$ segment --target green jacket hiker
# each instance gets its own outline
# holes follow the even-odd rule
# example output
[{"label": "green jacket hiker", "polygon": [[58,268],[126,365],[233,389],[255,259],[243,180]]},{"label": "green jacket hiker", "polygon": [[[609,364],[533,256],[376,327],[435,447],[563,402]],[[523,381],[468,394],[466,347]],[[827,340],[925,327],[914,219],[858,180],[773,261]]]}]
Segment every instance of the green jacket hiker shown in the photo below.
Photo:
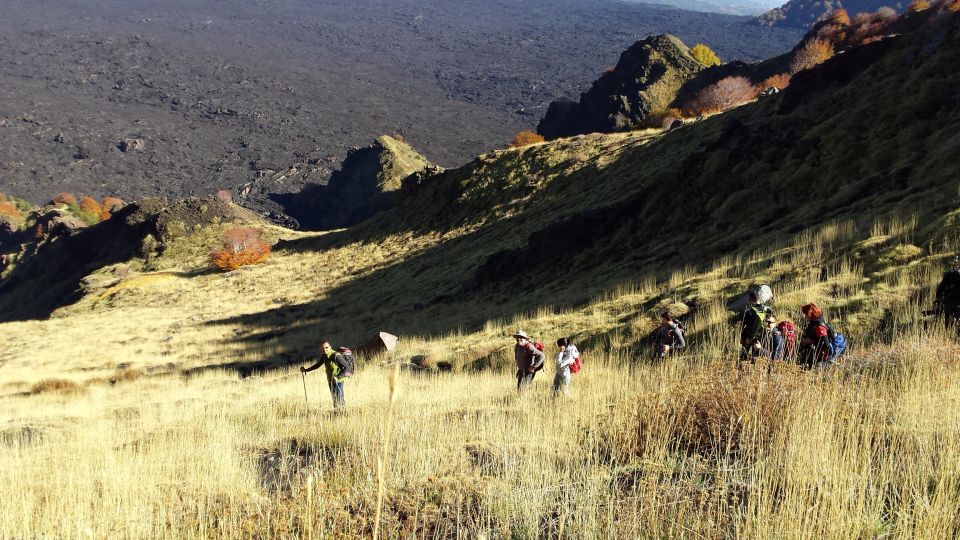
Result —
[{"label": "green jacket hiker", "polygon": [[301,367],[301,372],[306,373],[324,366],[329,388],[333,399],[334,409],[339,409],[345,405],[344,390],[344,382],[352,373],[352,354],[349,349],[343,348],[339,350],[334,349],[329,342],[323,342],[321,356],[314,364],[307,368]]}]

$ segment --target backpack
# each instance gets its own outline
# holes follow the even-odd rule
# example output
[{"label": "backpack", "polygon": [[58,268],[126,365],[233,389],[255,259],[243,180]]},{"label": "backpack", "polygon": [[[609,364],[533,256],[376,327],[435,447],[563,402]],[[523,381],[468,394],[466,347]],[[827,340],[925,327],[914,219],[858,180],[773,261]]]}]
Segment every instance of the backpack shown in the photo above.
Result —
[{"label": "backpack", "polygon": [[824,324],[827,329],[828,337],[827,344],[829,356],[832,358],[836,358],[842,355],[846,349],[846,342],[845,337],[830,324],[824,322]]},{"label": "backpack", "polygon": [[575,374],[580,372],[582,367],[581,357],[575,357],[573,364],[570,365],[569,368],[571,374]]},{"label": "backpack", "polygon": [[342,377],[347,377],[352,376],[354,369],[354,358],[351,349],[344,347],[338,347],[337,352],[343,359],[343,365],[340,366],[341,370],[339,375]]},{"label": "backpack", "polygon": [[778,323],[776,328],[783,335],[782,350],[782,354],[781,358],[786,361],[792,359],[796,351],[797,337],[796,327],[790,321],[783,321]]}]

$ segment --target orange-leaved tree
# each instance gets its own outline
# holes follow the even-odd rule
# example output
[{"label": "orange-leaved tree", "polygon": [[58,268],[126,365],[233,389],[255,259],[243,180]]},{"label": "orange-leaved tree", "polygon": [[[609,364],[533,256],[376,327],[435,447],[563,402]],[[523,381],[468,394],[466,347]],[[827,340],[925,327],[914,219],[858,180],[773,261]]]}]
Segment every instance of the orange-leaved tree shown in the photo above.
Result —
[{"label": "orange-leaved tree", "polygon": [[251,227],[237,227],[224,232],[222,248],[213,252],[211,256],[211,263],[221,270],[228,271],[236,270],[242,266],[261,263],[268,258],[270,251],[270,246],[262,240],[260,231]]},{"label": "orange-leaved tree", "polygon": [[693,116],[722,111],[756,98],[757,91],[747,78],[738,76],[736,77],[727,77],[701,90],[699,94],[688,103],[685,108],[689,115]]},{"label": "orange-leaved tree", "polygon": [[781,73],[769,77],[762,82],[759,86],[760,91],[772,88],[783,89],[788,87],[792,76],[788,73]]},{"label": "orange-leaved tree", "polygon": [[77,204],[77,199],[72,193],[63,192],[59,193],[52,198],[52,202],[58,204],[73,205]]},{"label": "orange-leaved tree", "polygon": [[109,219],[111,215],[125,206],[125,204],[123,200],[117,197],[111,196],[105,196],[101,204],[101,220]]},{"label": "orange-leaved tree", "polygon": [[930,4],[928,0],[913,0],[908,7],[908,11],[914,13],[924,11],[930,7]]},{"label": "orange-leaved tree", "polygon": [[3,193],[0,193],[0,215],[6,216],[15,219],[19,219],[22,215],[20,211],[15,204],[11,201],[7,201]]},{"label": "orange-leaved tree", "polygon": [[529,130],[524,130],[515,135],[510,144],[511,147],[516,148],[526,146],[537,143],[544,142],[545,138],[541,135]]},{"label": "orange-leaved tree", "polygon": [[847,10],[843,8],[839,8],[828,15],[827,19],[830,23],[842,25],[846,26],[851,24],[851,19]]},{"label": "orange-leaved tree", "polygon": [[834,55],[834,49],[832,44],[828,41],[824,39],[813,39],[804,43],[798,51],[796,52],[792,61],[790,71],[794,74],[813,67],[822,63]]},{"label": "orange-leaved tree", "polygon": [[80,201],[79,205],[80,211],[89,216],[92,221],[100,221],[103,219],[101,215],[103,210],[100,204],[96,200],[89,196],[83,196]]}]

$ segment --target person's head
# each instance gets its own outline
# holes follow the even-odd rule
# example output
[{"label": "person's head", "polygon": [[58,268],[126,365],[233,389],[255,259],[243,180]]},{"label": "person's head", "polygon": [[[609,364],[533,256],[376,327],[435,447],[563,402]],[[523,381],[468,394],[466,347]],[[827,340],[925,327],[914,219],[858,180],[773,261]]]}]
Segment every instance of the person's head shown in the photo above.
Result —
[{"label": "person's head", "polygon": [[329,341],[324,341],[321,345],[321,349],[324,354],[328,355],[333,351],[332,346]]},{"label": "person's head", "polygon": [[672,323],[675,319],[674,315],[669,311],[665,311],[661,313],[661,323],[663,324],[667,324]]},{"label": "person's head", "polygon": [[529,342],[530,338],[524,331],[520,330],[511,336],[516,340],[517,345],[524,345]]},{"label": "person's head", "polygon": [[770,314],[768,314],[765,318],[765,324],[768,329],[772,329],[777,325],[777,321],[774,315]]},{"label": "person's head", "polygon": [[562,338],[557,339],[556,344],[560,349],[564,349],[569,346],[572,342],[571,341],[568,337],[562,337]]},{"label": "person's head", "polygon": [[751,304],[757,304],[761,303],[760,298],[760,296],[758,292],[754,290],[750,290],[748,294],[748,297]]},{"label": "person's head", "polygon": [[821,318],[823,314],[821,309],[814,303],[811,303],[806,305],[802,306],[801,311],[806,318],[809,319]]}]

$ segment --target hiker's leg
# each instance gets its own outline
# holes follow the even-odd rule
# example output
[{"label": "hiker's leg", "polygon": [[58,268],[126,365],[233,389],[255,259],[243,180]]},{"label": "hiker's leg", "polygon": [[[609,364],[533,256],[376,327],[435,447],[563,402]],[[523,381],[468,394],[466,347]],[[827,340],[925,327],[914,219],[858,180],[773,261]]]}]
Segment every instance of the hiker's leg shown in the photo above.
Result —
[{"label": "hiker's leg", "polygon": [[570,397],[570,388],[571,376],[569,372],[568,372],[561,375],[561,388],[562,392],[565,397]]},{"label": "hiker's leg", "polygon": [[518,369],[516,376],[517,380],[517,390],[520,391],[523,383],[523,379],[525,374],[523,370]]},{"label": "hiker's leg", "polygon": [[335,408],[341,408],[345,407],[345,401],[344,386],[345,382],[341,381],[341,382],[336,383],[336,396],[335,401],[336,403]]}]

